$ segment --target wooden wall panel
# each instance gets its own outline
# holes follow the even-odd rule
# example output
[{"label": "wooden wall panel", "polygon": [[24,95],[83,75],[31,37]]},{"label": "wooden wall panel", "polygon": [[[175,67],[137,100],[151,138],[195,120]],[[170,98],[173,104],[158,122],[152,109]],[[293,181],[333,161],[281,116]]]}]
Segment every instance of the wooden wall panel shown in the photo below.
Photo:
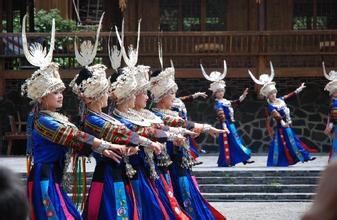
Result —
[{"label": "wooden wall panel", "polygon": [[293,1],[291,0],[285,0],[281,1],[277,0],[270,0],[266,1],[266,26],[267,30],[290,30],[292,29],[292,25]]}]

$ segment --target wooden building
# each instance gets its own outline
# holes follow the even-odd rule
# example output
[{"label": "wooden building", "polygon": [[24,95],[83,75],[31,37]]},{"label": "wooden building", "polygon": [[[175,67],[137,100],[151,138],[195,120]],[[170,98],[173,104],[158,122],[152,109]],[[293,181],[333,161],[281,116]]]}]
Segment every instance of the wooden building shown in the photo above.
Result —
[{"label": "wooden building", "polygon": [[[137,24],[138,19],[142,17],[140,55],[139,63],[150,65],[155,68],[159,67],[157,55],[157,45],[158,39],[162,40],[165,66],[169,65],[169,59],[173,59],[178,77],[202,77],[198,64],[203,63],[209,70],[222,68],[222,60],[226,58],[229,70],[228,77],[247,77],[247,68],[251,69],[257,74],[268,72],[268,60],[272,61],[277,72],[278,76],[322,76],[321,62],[324,60],[328,68],[336,67],[337,13],[337,1],[333,0],[146,0],[142,1],[132,0],[125,1],[126,7],[121,9],[120,1],[114,0],[75,0],[76,9],[71,0],[16,0],[12,1],[1,1],[0,10],[0,63],[0,93],[3,93],[5,80],[15,78],[20,79],[25,78],[31,73],[30,69],[26,70],[27,64],[22,53],[20,33],[13,33],[13,23],[20,21],[26,12],[32,15],[34,8],[48,10],[54,8],[58,8],[65,19],[81,20],[82,24],[96,24],[103,10],[107,13],[104,19],[104,31],[101,35],[101,43],[102,47],[98,53],[97,57],[102,59],[105,64],[109,66],[107,50],[108,32],[114,25],[120,26],[123,16],[126,20],[126,43],[135,43]],[[82,39],[94,36],[94,32],[57,32],[57,39],[60,43],[53,55],[62,65],[62,77],[69,78],[75,73],[72,69],[78,67],[74,58],[72,39],[76,36]],[[32,40],[38,37],[49,37],[47,33],[35,33],[27,34]],[[34,18],[30,16],[29,32],[34,32]],[[116,43],[114,34],[112,41]]]}]

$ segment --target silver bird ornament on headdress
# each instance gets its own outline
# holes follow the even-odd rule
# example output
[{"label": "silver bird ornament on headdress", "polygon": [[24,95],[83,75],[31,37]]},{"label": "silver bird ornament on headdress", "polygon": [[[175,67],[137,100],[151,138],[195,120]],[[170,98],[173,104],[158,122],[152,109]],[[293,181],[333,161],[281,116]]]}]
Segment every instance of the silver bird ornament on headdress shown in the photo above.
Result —
[{"label": "silver bird ornament on headdress", "polygon": [[[111,31],[109,35],[108,46],[108,53],[111,65],[113,69],[117,72],[119,67],[121,66],[122,54],[121,50],[118,49],[117,45],[110,46],[111,36]],[[121,38],[123,43],[124,41],[124,20],[123,18],[122,25],[122,36]]]},{"label": "silver bird ornament on headdress", "polygon": [[337,92],[337,71],[332,70],[327,74],[324,62],[322,62],[322,66],[324,75],[330,82],[326,84],[325,88],[324,89],[325,91],[329,91],[330,95],[332,95],[336,90]]},{"label": "silver bird ornament on headdress", "polygon": [[226,86],[226,84],[224,80],[222,80],[226,77],[227,73],[227,65],[225,59],[224,62],[224,68],[223,73],[216,71],[211,72],[210,75],[207,74],[202,64],[200,64],[201,70],[203,75],[207,80],[212,82],[210,85],[210,86],[209,90],[213,92],[213,94],[218,91],[224,91]]},{"label": "silver bird ornament on headdress", "polygon": [[258,80],[255,77],[249,69],[248,72],[253,81],[257,84],[262,86],[260,90],[260,94],[266,97],[271,93],[273,92],[277,92],[277,90],[275,86],[277,84],[273,81],[275,74],[275,72],[271,60],[270,63],[270,68],[271,74],[261,74]]},{"label": "silver bird ornament on headdress", "polygon": [[81,43],[80,47],[81,51],[79,52],[78,50],[76,38],[75,39],[74,43],[75,55],[76,59],[81,66],[86,67],[90,65],[93,61],[96,55],[99,41],[99,36],[102,25],[103,18],[104,16],[104,12],[103,12],[99,22],[99,25],[97,29],[96,36],[95,44],[93,46],[92,43],[90,40],[86,40]]},{"label": "silver bird ornament on headdress", "polygon": [[59,68],[57,63],[52,62],[54,46],[55,42],[55,19],[52,20],[52,26],[49,53],[40,43],[34,42],[28,48],[28,44],[26,34],[26,19],[27,15],[25,15],[23,19],[22,26],[22,36],[23,48],[24,54],[28,62],[34,66],[40,67],[34,72],[31,77],[25,80],[21,87],[21,93],[31,99],[35,102],[39,102],[40,98],[45,96],[52,92],[61,90],[65,89],[64,83],[62,81],[59,74]]},{"label": "silver bird ornament on headdress", "polygon": [[275,74],[273,66],[271,60],[270,62],[270,68],[271,72],[270,76],[269,74],[261,74],[259,78],[260,79],[256,79],[253,73],[249,70],[248,71],[249,74],[252,79],[255,83],[259,85],[263,85],[272,81],[273,81]]},{"label": "silver bird ornament on headdress", "polygon": [[119,35],[117,26],[115,26],[115,30],[118,41],[120,45],[122,54],[124,61],[128,67],[132,68],[135,67],[138,61],[139,44],[140,38],[140,29],[141,19],[139,19],[138,24],[137,44],[137,45],[135,49],[131,44],[128,48],[128,53],[126,53],[123,40],[124,34],[124,21],[123,19],[122,26],[122,39],[120,35]]},{"label": "silver bird ornament on headdress", "polygon": [[325,64],[326,63],[322,62],[322,66],[324,75],[326,78],[327,79],[330,81],[337,80],[337,71],[332,70],[328,73],[330,74],[327,74],[325,66]]},{"label": "silver bird ornament on headdress", "polygon": [[26,22],[27,14],[26,14],[23,19],[22,30],[22,36],[23,50],[26,58],[29,63],[42,69],[48,66],[51,62],[54,48],[55,40],[55,19],[52,20],[51,40],[48,55],[46,49],[41,44],[36,42],[35,42],[31,44],[28,49],[28,44],[26,36]]},{"label": "silver bird ornament on headdress", "polygon": [[223,73],[217,72],[219,71],[214,71],[209,74],[211,75],[208,75],[202,65],[201,63],[200,65],[202,72],[203,75],[208,81],[215,82],[222,80],[226,77],[227,71],[227,67],[225,59],[223,62],[224,62],[224,69]]}]

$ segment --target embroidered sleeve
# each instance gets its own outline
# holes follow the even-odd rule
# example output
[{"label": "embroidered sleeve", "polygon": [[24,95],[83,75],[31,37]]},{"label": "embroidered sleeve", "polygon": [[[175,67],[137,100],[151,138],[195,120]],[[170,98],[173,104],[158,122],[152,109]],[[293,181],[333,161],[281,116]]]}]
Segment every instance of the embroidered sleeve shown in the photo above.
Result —
[{"label": "embroidered sleeve", "polygon": [[62,124],[50,117],[41,116],[35,122],[34,128],[40,135],[49,140],[53,142],[64,146],[73,148],[77,150],[91,149],[93,142],[94,138],[95,137],[87,133],[81,131],[77,128],[73,126],[67,126]]},{"label": "embroidered sleeve", "polygon": [[222,122],[226,120],[226,117],[222,107],[222,104],[220,102],[216,101],[215,104],[215,106],[214,107],[217,115],[217,119]]},{"label": "embroidered sleeve", "polygon": [[237,100],[231,100],[231,104],[233,108],[235,108],[239,106],[241,102],[238,98]]},{"label": "embroidered sleeve", "polygon": [[282,97],[285,101],[286,100],[290,98],[295,96],[297,94],[294,92],[292,92]]},{"label": "embroidered sleeve", "polygon": [[184,102],[192,102],[194,99],[192,95],[188,95],[190,96],[185,96],[179,97],[180,100]]},{"label": "embroidered sleeve", "polygon": [[163,142],[164,139],[167,139],[167,136],[165,132],[161,130],[151,127],[147,127],[135,126],[135,132],[136,132],[141,136],[145,137],[151,140],[152,141],[158,141]]},{"label": "embroidered sleeve", "polygon": [[164,115],[162,118],[162,121],[163,119],[165,125],[173,127],[182,127],[186,128],[187,125],[185,120],[179,117],[176,117],[168,115]]},{"label": "embroidered sleeve", "polygon": [[90,116],[88,117],[87,117],[84,123],[84,127],[87,131],[91,131],[94,135],[107,141],[112,143],[130,145],[138,145],[139,143],[139,135],[129,129],[125,126],[121,125],[117,125],[96,116]]}]

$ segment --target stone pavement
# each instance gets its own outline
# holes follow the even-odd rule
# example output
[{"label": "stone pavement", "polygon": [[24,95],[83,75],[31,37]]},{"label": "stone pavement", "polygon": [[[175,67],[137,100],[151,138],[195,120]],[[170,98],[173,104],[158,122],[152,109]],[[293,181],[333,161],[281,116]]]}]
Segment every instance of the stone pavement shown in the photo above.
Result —
[{"label": "stone pavement", "polygon": [[[270,219],[277,220],[293,220],[300,219],[300,216],[310,207],[311,203],[309,202],[251,202],[213,202],[211,203],[229,219],[238,220],[257,220],[261,219],[266,220]],[[317,160],[306,163],[299,163],[290,167],[266,167],[266,162],[267,158],[266,155],[253,155],[252,159],[256,163],[247,165],[240,164],[234,167],[226,168],[219,168],[216,163],[217,159],[217,155],[204,155],[199,159],[205,163],[194,168],[195,171],[239,171],[274,170],[290,171],[303,170],[307,170],[320,171],[324,169],[327,164],[328,156],[320,154],[316,156]],[[26,162],[25,157],[0,157],[0,166],[5,166],[16,172],[23,173],[26,171]],[[87,172],[92,172],[94,168],[94,160],[91,160],[91,163],[88,163],[87,168]]]},{"label": "stone pavement", "polygon": [[[198,159],[204,163],[193,168],[194,171],[235,171],[264,170],[323,170],[328,162],[328,154],[321,154],[313,155],[317,157],[316,160],[305,163],[299,163],[295,165],[288,167],[266,167],[267,155],[254,155],[253,153],[252,159],[256,163],[244,165],[240,164],[233,167],[217,167],[217,155],[213,154],[202,154]],[[0,158],[0,165],[5,166],[11,169],[16,172],[26,172],[26,161],[25,157],[21,156],[12,156],[10,157],[4,156]],[[95,163],[94,159],[90,159],[92,161],[87,163],[87,171],[91,173],[94,169]]]}]

